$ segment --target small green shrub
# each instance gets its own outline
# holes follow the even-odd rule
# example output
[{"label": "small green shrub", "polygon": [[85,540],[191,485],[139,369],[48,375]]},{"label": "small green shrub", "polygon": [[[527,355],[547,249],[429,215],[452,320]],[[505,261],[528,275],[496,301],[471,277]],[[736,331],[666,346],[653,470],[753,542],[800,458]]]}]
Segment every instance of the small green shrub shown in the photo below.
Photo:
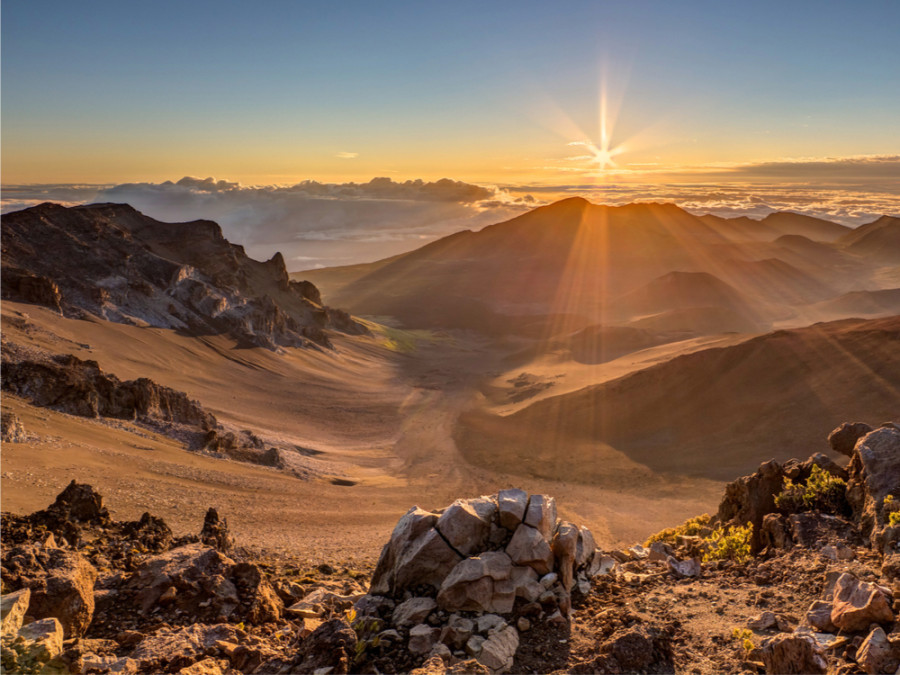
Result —
[{"label": "small green shrub", "polygon": [[883,508],[889,526],[895,526],[900,525],[900,501],[894,499],[894,496],[889,494],[883,501]]},{"label": "small green shrub", "polygon": [[378,619],[367,619],[363,617],[358,617],[357,613],[355,609],[351,609],[346,614],[347,618],[357,635],[357,641],[355,649],[354,662],[357,665],[366,661],[370,650],[377,649],[380,645],[380,640],[379,633],[382,628],[382,622]]},{"label": "small green shrub", "polygon": [[679,526],[665,529],[653,535],[645,542],[644,546],[648,547],[653,543],[659,541],[675,546],[679,536],[699,536],[709,529],[710,518],[709,514],[704,514],[699,516],[689,519]]},{"label": "small green shrub", "polygon": [[745,655],[749,654],[755,647],[755,646],[752,640],[754,633],[750,630],[744,627],[743,629],[735,627],[732,631],[732,635],[735,640],[738,640]]},{"label": "small green shrub", "polygon": [[742,563],[751,559],[751,542],[753,530],[753,524],[749,522],[744,527],[738,526],[723,528],[717,528],[706,540],[708,548],[703,558],[704,563],[716,560],[731,560]]},{"label": "small green shrub", "polygon": [[843,479],[836,477],[814,464],[812,467],[810,476],[805,483],[795,482],[788,478],[784,479],[782,492],[775,499],[775,506],[784,512],[791,513],[803,511],[818,510],[831,513],[840,513],[845,510],[846,500],[846,484]]}]

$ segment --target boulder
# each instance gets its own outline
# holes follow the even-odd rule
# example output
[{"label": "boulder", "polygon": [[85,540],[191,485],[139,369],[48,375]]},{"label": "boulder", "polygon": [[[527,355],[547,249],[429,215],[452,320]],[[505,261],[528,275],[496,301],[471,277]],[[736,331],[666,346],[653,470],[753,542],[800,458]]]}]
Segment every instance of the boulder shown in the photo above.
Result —
[{"label": "boulder", "polygon": [[816,600],[810,606],[806,613],[805,620],[806,624],[818,631],[828,633],[837,632],[837,628],[831,620],[832,603],[824,600]]},{"label": "boulder", "polygon": [[762,539],[760,534],[764,517],[768,514],[776,511],[775,498],[783,489],[784,474],[781,465],[773,460],[762,464],[754,474],[739,478],[726,486],[725,494],[718,510],[718,520],[723,526],[728,525],[744,526],[749,522],[754,526],[751,540],[751,550],[754,554],[761,550]]},{"label": "boulder", "polygon": [[[509,581],[512,571],[512,562],[507,554],[500,552],[486,552],[479,556],[462,560],[452,570],[444,580],[437,597],[437,605],[448,611],[495,611],[495,582]],[[511,586],[507,588],[496,588],[500,595],[505,597],[496,598],[496,602],[510,605],[505,611],[511,611],[516,589]]]},{"label": "boulder", "polygon": [[530,496],[523,523],[539,530],[543,537],[549,541],[553,535],[557,520],[557,510],[555,498],[545,495],[534,494]]},{"label": "boulder", "polygon": [[836,452],[851,457],[857,440],[872,431],[872,427],[867,424],[859,422],[853,423],[845,423],[831,432],[828,437],[828,441],[831,448]]},{"label": "boulder", "polygon": [[857,662],[864,672],[871,675],[877,675],[883,673],[894,673],[900,666],[900,642],[891,643],[881,627],[875,627],[858,649],[856,655]]},{"label": "boulder", "polygon": [[390,538],[383,548],[372,577],[369,593],[375,595],[388,595],[392,591],[396,574],[396,566],[402,555],[411,544],[433,528],[438,518],[437,514],[431,513],[414,506],[398,521],[393,530]]},{"label": "boulder", "polygon": [[495,673],[502,673],[507,672],[511,669],[519,643],[519,636],[515,627],[507,626],[493,633],[481,646],[481,653],[476,659]]},{"label": "boulder", "polygon": [[890,425],[872,431],[860,439],[856,444],[850,464],[847,485],[847,499],[864,535],[872,535],[873,542],[876,534],[885,524],[883,499],[900,485],[900,428]]},{"label": "boulder", "polygon": [[765,631],[776,627],[778,623],[775,613],[770,611],[765,611],[748,622],[747,626],[750,630],[757,631]]},{"label": "boulder", "polygon": [[516,565],[525,565],[533,568],[540,575],[546,574],[553,569],[553,553],[547,539],[535,528],[523,523],[516,530],[505,551]]},{"label": "boulder", "polygon": [[440,633],[439,629],[433,627],[427,624],[422,623],[417,625],[410,629],[410,636],[407,648],[410,653],[418,655],[428,654],[434,646]]},{"label": "boulder", "polygon": [[513,533],[523,521],[528,503],[528,494],[524,491],[520,489],[507,489],[498,492],[499,524]]},{"label": "boulder", "polygon": [[440,641],[445,644],[456,650],[463,649],[470,637],[474,634],[475,628],[475,623],[471,619],[462,617],[458,614],[452,614],[440,633]]},{"label": "boulder", "polygon": [[872,623],[883,624],[888,624],[894,621],[894,616],[885,593],[873,584],[861,581],[849,573],[843,573],[837,580],[833,591],[834,597],[831,615],[831,622],[841,630],[849,632],[857,632],[867,629]]},{"label": "boulder", "polygon": [[588,669],[581,672],[630,673],[644,672],[663,673],[675,672],[673,651],[668,634],[652,626],[638,625],[617,631],[600,648],[600,655],[587,665]]},{"label": "boulder", "polygon": [[276,621],[280,619],[284,608],[282,602],[258,566],[254,564],[242,562],[235,565],[229,570],[230,580],[237,589],[239,600],[241,604],[240,615],[245,621],[254,624],[258,624]]},{"label": "boulder", "polygon": [[701,575],[702,571],[702,567],[699,558],[692,558],[684,560],[679,560],[671,556],[666,560],[668,568],[676,577],[683,578],[697,577]]},{"label": "boulder", "polygon": [[15,636],[21,627],[29,606],[31,595],[30,590],[26,588],[14,592],[3,595],[0,601],[0,635],[5,636]]},{"label": "boulder", "polygon": [[545,589],[538,581],[538,574],[533,568],[524,566],[513,566],[510,575],[510,581],[514,590],[515,596],[522,598],[527,602],[533,602],[538,599]]},{"label": "boulder", "polygon": [[417,624],[424,623],[433,610],[438,606],[434,599],[427,597],[414,597],[402,603],[395,608],[392,615],[392,623],[396,626],[409,626]]},{"label": "boulder", "polygon": [[161,596],[170,587],[176,587],[179,607],[196,614],[198,604],[215,596],[223,601],[222,612],[226,617],[236,608],[238,600],[236,590],[226,576],[234,562],[216,550],[197,543],[175,548],[146,560],[128,582],[127,588],[134,591],[141,610],[146,613],[155,607]]},{"label": "boulder", "polygon": [[32,622],[22,627],[18,632],[16,640],[21,646],[21,651],[24,657],[22,661],[37,661],[45,664],[59,657],[63,652],[64,631],[60,622],[55,618],[51,617]]},{"label": "boulder", "polygon": [[596,543],[592,534],[588,528],[582,526],[579,530],[579,534],[576,549],[576,558],[575,562],[576,566],[580,568],[590,563],[596,550]]},{"label": "boulder", "polygon": [[28,614],[37,619],[53,617],[59,620],[67,639],[83,635],[92,621],[95,606],[94,597],[94,587],[97,577],[97,571],[86,558],[76,552],[59,549],[43,550],[39,558],[42,563],[45,574],[29,582],[31,596]]},{"label": "boulder", "polygon": [[310,673],[321,671],[327,672],[331,675],[344,675],[349,672],[353,672],[353,666],[357,641],[357,635],[350,625],[343,618],[335,618],[323,623],[311,634],[303,640],[289,672]]},{"label": "boulder", "polygon": [[475,555],[483,550],[490,534],[492,517],[498,508],[491,498],[483,498],[457,500],[443,512],[437,521],[436,528],[448,543],[463,556]]},{"label": "boulder", "polygon": [[163,626],[141,640],[129,657],[137,662],[143,671],[155,672],[175,672],[200,660],[211,650],[215,649],[218,642],[227,642],[238,643],[247,635],[229,624],[207,625],[199,623],[179,628]]},{"label": "boulder", "polygon": [[574,585],[574,569],[579,531],[574,525],[563,520],[558,525],[550,545],[555,557],[555,566],[560,576],[563,588],[568,592]]},{"label": "boulder", "polygon": [[759,652],[767,673],[792,674],[826,674],[827,665],[815,640],[808,635],[783,633],[764,640],[760,646]]}]

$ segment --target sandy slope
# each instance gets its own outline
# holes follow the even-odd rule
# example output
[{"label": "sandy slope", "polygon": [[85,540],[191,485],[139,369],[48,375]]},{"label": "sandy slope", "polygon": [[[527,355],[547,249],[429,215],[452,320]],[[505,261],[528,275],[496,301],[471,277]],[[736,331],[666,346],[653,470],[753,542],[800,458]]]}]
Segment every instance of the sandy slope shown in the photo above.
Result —
[{"label": "sandy slope", "polygon": [[[225,339],[188,337],[164,330],[67,319],[35,306],[4,302],[3,328],[6,339],[98,360],[102,368],[123,378],[145,376],[189,393],[225,421],[320,452],[307,459],[319,478],[303,481],[272,469],[202,456],[183,450],[174,441],[118,421],[110,424],[35,408],[12,396],[3,396],[3,408],[19,413],[31,438],[28,443],[3,445],[3,509],[26,513],[47,505],[71,478],[97,485],[119,517],[137,517],[147,509],[164,516],[179,533],[198,530],[207,506],[218,506],[245,545],[287,549],[317,559],[373,561],[398,517],[414,504],[437,509],[460,496],[490,493],[509,485],[557,495],[564,515],[590,525],[604,543],[628,542],[716,505],[721,488],[720,482],[658,478],[640,470],[632,480],[596,485],[542,479],[513,464],[489,471],[464,461],[453,441],[459,414],[482,401],[478,386],[485,372],[500,372],[506,354],[471,336],[431,339],[425,333],[394,334],[390,349],[384,335],[340,338],[336,353],[290,350],[282,356],[262,349],[234,349]],[[335,476],[355,485],[333,485]]]},{"label": "sandy slope", "polygon": [[464,454],[472,462],[486,466],[517,462],[546,477],[613,482],[628,461],[657,472],[674,472],[722,479],[752,470],[762,459],[802,457],[843,420],[856,419],[876,424],[897,417],[900,400],[900,317],[870,321],[850,320],[772,333],[727,346],[684,354],[634,373],[569,392],[543,397],[505,417],[478,412],[468,413],[457,436]]}]

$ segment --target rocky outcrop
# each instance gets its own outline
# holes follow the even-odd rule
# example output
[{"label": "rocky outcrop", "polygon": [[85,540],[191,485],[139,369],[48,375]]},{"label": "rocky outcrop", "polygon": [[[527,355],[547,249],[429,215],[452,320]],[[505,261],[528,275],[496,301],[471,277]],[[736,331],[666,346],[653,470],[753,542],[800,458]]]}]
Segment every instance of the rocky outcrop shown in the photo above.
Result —
[{"label": "rocky outcrop", "polygon": [[718,510],[718,518],[721,523],[742,526],[750,522],[753,526],[751,546],[754,553],[761,549],[762,539],[760,534],[764,517],[768,514],[776,511],[775,498],[783,489],[784,473],[780,463],[773,461],[762,463],[754,474],[737,479],[726,486],[725,494]]},{"label": "rocky outcrop", "polygon": [[872,427],[866,423],[859,422],[845,423],[832,431],[827,438],[831,449],[844,455],[851,457],[857,441],[862,437],[872,431]]},{"label": "rocky outcrop", "polygon": [[234,544],[234,538],[230,535],[228,527],[227,519],[220,519],[216,509],[211,508],[207,511],[204,521],[203,527],[200,534],[200,542],[224,552],[230,551]]},{"label": "rocky outcrop", "polygon": [[[385,603],[416,593],[393,609],[392,622],[399,627],[422,622],[410,629],[410,650],[423,655],[437,648],[463,648],[494,673],[511,669],[519,638],[517,628],[501,618],[512,613],[517,604],[541,603],[564,622],[571,608],[571,594],[578,583],[589,588],[589,578],[601,570],[600,557],[590,531],[558,519],[555,499],[514,489],[486,497],[459,500],[436,513],[414,507],[400,519],[382,552],[370,585],[370,595],[356,606],[362,611],[376,611]],[[477,612],[496,617],[496,624],[486,627],[486,632],[476,632],[476,625],[459,615],[463,612]],[[448,618],[433,631],[433,618],[439,614]]]},{"label": "rocky outcrop", "polygon": [[11,412],[3,412],[0,418],[0,436],[2,436],[2,442],[7,443],[17,443],[27,441],[27,435],[24,427],[17,415]]},{"label": "rocky outcrop", "polygon": [[859,439],[855,446],[849,469],[849,479],[847,483],[847,497],[855,516],[861,523],[863,534],[871,535],[873,543],[879,532],[885,527],[884,500],[889,494],[900,498],[900,428],[893,424],[888,424],[872,431]]},{"label": "rocky outcrop", "polygon": [[38,548],[34,546],[14,547],[4,558],[4,577],[17,587],[30,589],[30,599],[27,613],[37,619],[53,617],[58,619],[67,638],[82,636],[90,624],[94,613],[94,587],[97,577],[97,571],[85,557],[76,552],[53,548]]},{"label": "rocky outcrop", "polygon": [[4,260],[2,267],[2,281],[3,297],[20,300],[29,303],[44,306],[62,314],[61,302],[62,298],[59,287],[53,280],[47,277],[36,275],[15,267],[7,265]]},{"label": "rocky outcrop", "polygon": [[[34,405],[84,417],[125,419],[171,437],[193,450],[228,457],[232,459],[291,470],[283,460],[283,453],[296,453],[296,447],[283,443],[273,446],[248,430],[233,431],[225,428],[214,415],[184,393],[158,384],[147,378],[124,381],[102,370],[96,361],[80,359],[72,355],[56,355],[33,348],[26,349],[4,341],[2,355],[2,388],[27,400]],[[10,423],[10,433],[16,433],[14,424]]]},{"label": "rocky outcrop", "polygon": [[167,611],[179,611],[198,618],[242,620],[254,624],[278,620],[283,610],[283,604],[257,566],[246,563],[236,563],[216,550],[198,543],[181,546],[149,559],[139,568],[123,589],[131,594],[140,611],[148,613],[160,606],[168,607]]},{"label": "rocky outcrop", "polygon": [[325,329],[361,334],[369,331],[344,312],[322,306],[318,290],[309,282],[290,282],[282,256],[277,253],[265,263],[249,259],[242,247],[229,243],[214,222],[164,223],[150,218],[123,204],[97,204],[68,208],[49,203],[2,216],[2,297],[42,305],[76,318],[88,314],[121,323],[162,327],[202,334],[227,334],[242,346],[273,348],[331,345]]},{"label": "rocky outcrop", "polygon": [[85,361],[71,355],[39,355],[38,359],[19,358],[14,350],[4,349],[2,365],[3,389],[27,399],[35,405],[52,408],[75,415],[87,417],[109,417],[123,419],[148,419],[192,426],[206,431],[216,427],[215,417],[182,393],[157,384],[146,378],[123,382],[113,375],[103,372],[96,361]]}]

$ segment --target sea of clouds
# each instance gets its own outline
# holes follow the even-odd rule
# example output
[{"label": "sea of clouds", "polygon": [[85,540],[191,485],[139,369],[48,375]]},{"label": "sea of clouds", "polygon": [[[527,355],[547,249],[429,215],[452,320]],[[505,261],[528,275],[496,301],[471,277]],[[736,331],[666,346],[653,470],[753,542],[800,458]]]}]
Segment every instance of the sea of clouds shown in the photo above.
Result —
[{"label": "sea of clouds", "polygon": [[506,220],[534,207],[566,196],[581,195],[596,203],[615,205],[638,201],[673,202],[691,212],[759,218],[778,210],[789,210],[856,226],[883,215],[900,213],[900,181],[893,181],[900,162],[887,162],[886,180],[850,181],[843,179],[826,182],[831,165],[820,167],[827,174],[805,183],[779,181],[780,165],[709,176],[711,181],[683,183],[654,184],[583,184],[539,186],[487,186],[446,179],[432,182],[417,180],[398,182],[386,177],[363,183],[323,183],[308,180],[289,186],[245,186],[232,181],[186,177],[176,182],[119,184],[102,186],[70,184],[3,186],[2,211],[9,212],[50,200],[68,205],[98,202],[124,202],[159,220],[179,222],[205,218],[218,222],[229,240],[244,245],[250,256],[264,260],[281,251],[291,271],[371,261],[404,252],[456,231],[474,229]]}]

